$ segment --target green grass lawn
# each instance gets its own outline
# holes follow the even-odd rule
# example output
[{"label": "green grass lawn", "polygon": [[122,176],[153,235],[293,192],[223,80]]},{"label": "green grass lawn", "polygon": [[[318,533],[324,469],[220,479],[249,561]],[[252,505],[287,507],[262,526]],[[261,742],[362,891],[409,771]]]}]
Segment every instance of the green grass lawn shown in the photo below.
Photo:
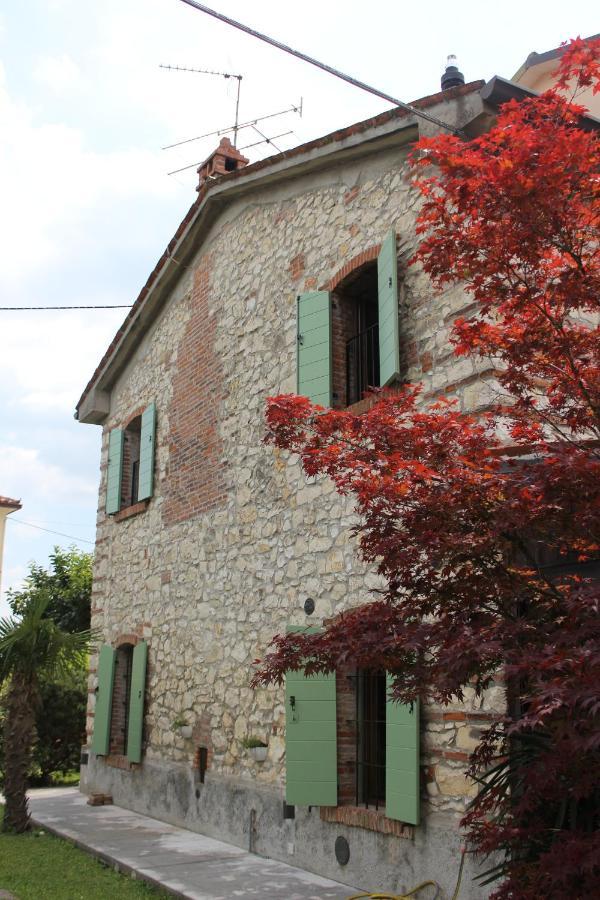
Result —
[{"label": "green grass lawn", "polygon": [[[0,890],[10,891],[20,900],[98,900],[110,898],[117,900],[137,900],[143,898],[158,900],[170,896],[144,883],[113,871],[74,846],[39,829],[23,835],[0,834]],[[0,806],[0,822],[4,808]]]}]

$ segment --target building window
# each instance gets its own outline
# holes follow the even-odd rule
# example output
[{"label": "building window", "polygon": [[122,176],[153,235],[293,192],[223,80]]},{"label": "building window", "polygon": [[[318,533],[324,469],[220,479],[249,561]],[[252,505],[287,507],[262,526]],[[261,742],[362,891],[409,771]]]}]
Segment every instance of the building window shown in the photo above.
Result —
[{"label": "building window", "polygon": [[156,417],[156,408],[153,402],[139,415],[132,419],[126,427],[112,429],[109,434],[106,495],[106,513],[111,516],[144,500],[148,500],[153,496],[154,473],[154,452]]},{"label": "building window", "polygon": [[125,508],[137,503],[139,491],[140,446],[141,436],[141,415],[133,419],[124,430],[123,463],[121,482],[121,509]]},{"label": "building window", "polygon": [[336,290],[332,298],[333,385],[333,400],[335,406],[344,407],[359,401],[368,388],[380,387],[379,345],[379,320],[377,263],[374,261],[351,273]]},{"label": "building window", "polygon": [[337,690],[338,718],[338,758],[339,804],[378,809],[385,807],[386,787],[386,678],[385,672],[371,671],[358,671],[339,676]]},{"label": "building window", "polygon": [[400,380],[399,280],[396,235],[392,230],[380,246],[360,255],[355,268],[351,268],[352,262],[343,270],[343,280],[336,281],[332,292],[324,289],[297,295],[297,393],[324,407],[343,408],[360,401],[369,388],[386,387]]},{"label": "building window", "polygon": [[134,647],[130,644],[124,644],[116,649],[112,702],[112,710],[110,724],[110,754],[125,755],[127,748],[127,739],[129,724],[132,672]]}]

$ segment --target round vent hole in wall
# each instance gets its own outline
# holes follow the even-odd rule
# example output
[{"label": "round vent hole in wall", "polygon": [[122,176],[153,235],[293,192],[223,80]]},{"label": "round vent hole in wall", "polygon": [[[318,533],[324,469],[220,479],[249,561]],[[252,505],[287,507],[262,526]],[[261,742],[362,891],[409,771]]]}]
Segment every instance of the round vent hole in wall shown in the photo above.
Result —
[{"label": "round vent hole in wall", "polygon": [[350,850],[348,842],[346,838],[342,836],[337,836],[335,843],[335,854],[337,862],[342,866],[344,866],[348,863],[350,856]]}]

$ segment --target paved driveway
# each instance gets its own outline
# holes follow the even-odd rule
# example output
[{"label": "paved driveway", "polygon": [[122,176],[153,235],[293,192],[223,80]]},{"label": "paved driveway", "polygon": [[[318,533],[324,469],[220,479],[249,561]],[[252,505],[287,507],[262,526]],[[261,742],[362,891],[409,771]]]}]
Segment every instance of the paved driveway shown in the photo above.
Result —
[{"label": "paved driveway", "polygon": [[30,800],[32,815],[36,823],[57,834],[73,841],[92,854],[123,871],[132,873],[179,896],[193,900],[229,900],[249,898],[274,898],[278,900],[345,900],[357,890],[280,862],[256,856],[229,844],[114,806],[90,807],[76,788],[58,789],[31,791]]}]

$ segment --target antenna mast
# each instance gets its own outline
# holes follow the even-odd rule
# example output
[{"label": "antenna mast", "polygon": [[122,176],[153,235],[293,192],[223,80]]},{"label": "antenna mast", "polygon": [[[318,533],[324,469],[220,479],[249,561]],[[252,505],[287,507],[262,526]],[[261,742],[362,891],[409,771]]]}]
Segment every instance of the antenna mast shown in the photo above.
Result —
[{"label": "antenna mast", "polygon": [[233,130],[234,137],[233,146],[237,148],[237,142],[239,127],[239,111],[240,99],[241,83],[243,76],[238,74],[180,66],[166,65],[160,64],[159,68],[175,71],[179,71],[219,76],[227,79],[232,78],[237,79],[237,90],[235,114],[235,122]]}]

